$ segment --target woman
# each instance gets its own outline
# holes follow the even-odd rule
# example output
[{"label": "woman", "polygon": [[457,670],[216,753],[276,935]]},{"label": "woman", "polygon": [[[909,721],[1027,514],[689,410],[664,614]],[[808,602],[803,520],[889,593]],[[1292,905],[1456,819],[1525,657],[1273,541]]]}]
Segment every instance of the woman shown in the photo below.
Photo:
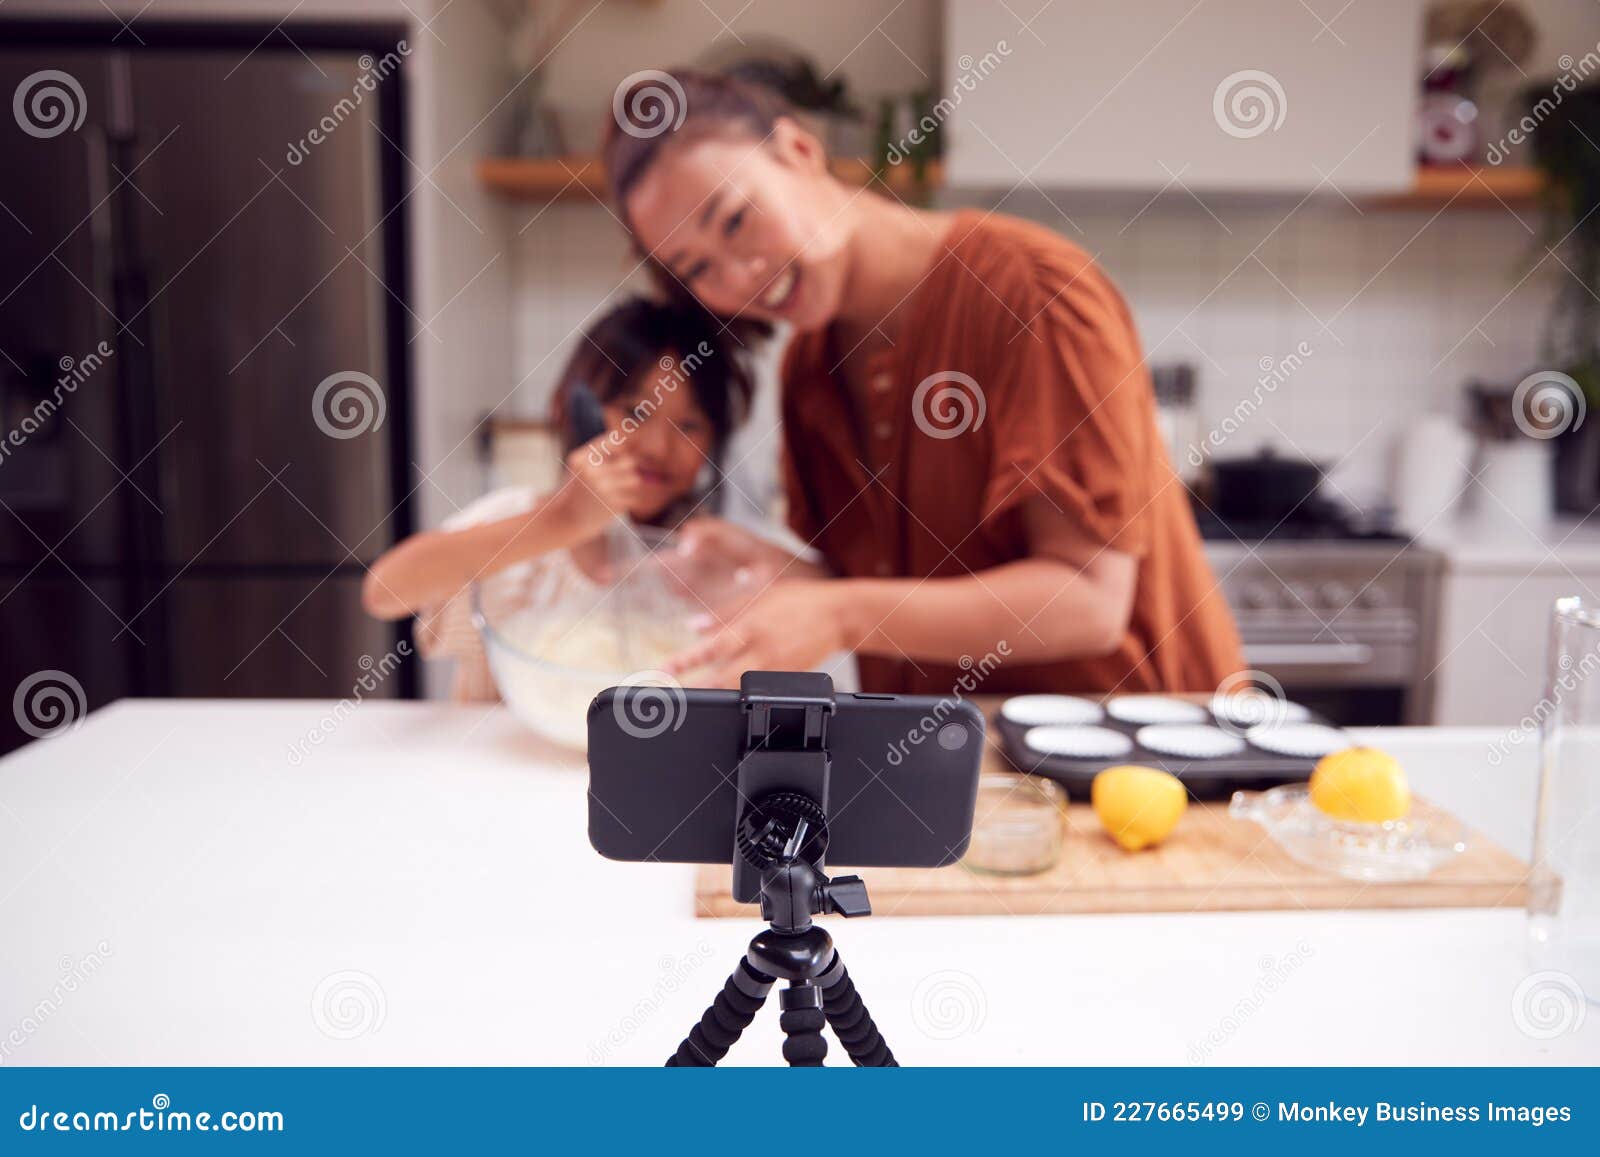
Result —
[{"label": "woman", "polygon": [[1084,252],[1046,229],[997,215],[925,211],[847,186],[831,176],[822,145],[768,92],[727,78],[677,72],[673,92],[648,79],[622,95],[619,110],[663,112],[650,126],[613,125],[603,155],[617,212],[665,285],[742,324],[786,323],[795,331],[781,370],[785,473],[791,526],[822,555],[826,571],[721,523],[690,531],[698,547],[726,552],[738,565],[763,566],[781,581],[671,665],[677,671],[708,664],[716,683],[734,684],[746,669],[804,669],[836,649],[858,652],[863,689],[944,694],[983,656],[984,690],[1211,690],[1243,666],[1236,630],[1204,556],[1185,491],[1170,469],[1156,425],[1153,395],[1130,313],[1114,286]]}]

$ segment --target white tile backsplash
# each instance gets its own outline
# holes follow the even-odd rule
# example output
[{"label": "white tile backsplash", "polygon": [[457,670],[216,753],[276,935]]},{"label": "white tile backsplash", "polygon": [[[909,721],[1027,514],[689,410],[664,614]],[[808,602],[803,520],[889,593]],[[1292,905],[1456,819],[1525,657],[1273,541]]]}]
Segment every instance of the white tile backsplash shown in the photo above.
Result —
[{"label": "white tile backsplash", "polygon": [[[1289,380],[1273,391],[1217,454],[1249,453],[1265,441],[1335,464],[1338,489],[1363,505],[1379,498],[1387,486],[1393,437],[1418,415],[1457,408],[1462,383],[1473,377],[1511,383],[1538,366],[1546,305],[1562,269],[1551,260],[1523,279],[1541,254],[1533,210],[1400,210],[1350,205],[1331,193],[1295,207],[1294,200],[1248,201],[1207,198],[1204,206],[1178,191],[1145,208],[1145,198],[1083,204],[1066,195],[1028,190],[1006,197],[1003,211],[1037,220],[1095,253],[1131,302],[1151,362],[1186,360],[1196,365],[1203,428],[1216,427],[1256,385],[1264,358],[1279,359],[1305,341],[1313,352]],[[514,315],[518,411],[539,414],[578,328],[619,288],[641,284],[634,258],[609,212],[590,203],[525,208],[514,253]],[[752,487],[771,472],[778,442],[761,429],[750,431]],[[760,424],[774,421],[770,405],[757,416]]]}]

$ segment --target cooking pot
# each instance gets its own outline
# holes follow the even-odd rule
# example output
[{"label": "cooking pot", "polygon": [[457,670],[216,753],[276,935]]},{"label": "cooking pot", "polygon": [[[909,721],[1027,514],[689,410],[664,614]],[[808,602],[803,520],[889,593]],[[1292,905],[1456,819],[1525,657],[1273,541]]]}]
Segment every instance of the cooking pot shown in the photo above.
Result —
[{"label": "cooking pot", "polygon": [[1324,474],[1324,466],[1295,456],[1280,456],[1270,447],[1264,447],[1253,456],[1213,461],[1213,510],[1223,520],[1242,522],[1262,520],[1276,523],[1315,498]]}]

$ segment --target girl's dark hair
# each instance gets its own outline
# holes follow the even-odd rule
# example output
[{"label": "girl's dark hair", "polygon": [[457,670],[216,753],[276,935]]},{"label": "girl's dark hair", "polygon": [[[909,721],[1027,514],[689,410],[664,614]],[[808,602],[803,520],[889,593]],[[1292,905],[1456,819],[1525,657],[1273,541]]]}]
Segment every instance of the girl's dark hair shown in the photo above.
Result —
[{"label": "girl's dark hair", "polygon": [[588,388],[602,404],[637,395],[649,401],[652,383],[661,382],[663,388],[687,387],[697,408],[704,414],[712,429],[713,490],[720,486],[727,442],[748,413],[753,395],[753,381],[745,358],[717,318],[695,302],[661,303],[634,296],[610,308],[587,327],[566,365],[554,395],[553,418],[561,434],[564,453],[577,448],[580,440],[569,417],[572,392],[580,385]]},{"label": "girl's dark hair", "polygon": [[[632,84],[620,90],[612,108],[618,114],[606,123],[600,150],[610,199],[617,215],[638,242],[624,205],[628,196],[666,148],[722,134],[767,140],[780,118],[794,116],[794,109],[775,90],[734,77],[691,70],[642,73]],[[659,289],[674,303],[694,302],[692,294],[666,268],[641,252]],[[731,318],[724,323],[740,345],[749,337],[765,337],[773,331],[769,323]]]}]

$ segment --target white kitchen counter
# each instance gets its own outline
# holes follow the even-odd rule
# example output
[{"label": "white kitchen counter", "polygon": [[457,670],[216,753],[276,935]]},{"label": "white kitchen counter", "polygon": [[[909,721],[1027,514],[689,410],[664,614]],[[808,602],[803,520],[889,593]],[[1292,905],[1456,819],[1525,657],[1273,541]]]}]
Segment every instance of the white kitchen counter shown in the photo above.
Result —
[{"label": "white kitchen counter", "polygon": [[1536,523],[1523,523],[1498,510],[1491,509],[1492,517],[1464,516],[1440,522],[1422,536],[1422,542],[1442,556],[1446,570],[1464,573],[1509,573],[1520,577],[1542,573],[1581,574],[1600,570],[1600,519],[1585,521],[1562,517]]},{"label": "white kitchen counter", "polygon": [[[587,847],[583,764],[521,732],[504,709],[374,702],[355,709],[297,766],[290,749],[335,711],[331,703],[126,702],[94,714],[79,730],[0,759],[0,1060],[17,1064],[661,1063],[719,988],[756,925],[692,917],[692,867],[609,863]],[[904,1064],[1409,1064],[1600,1063],[1600,1011],[1575,1032],[1540,1041],[1518,1030],[1512,995],[1528,974],[1520,910],[878,919],[829,924],[871,1010]],[[1532,812],[1532,750],[1524,744],[1500,770],[1486,761],[1495,730],[1396,730],[1369,735],[1404,760],[1416,786],[1526,855]],[[776,1001],[770,1001],[729,1062],[774,1064],[779,1057]]]}]

